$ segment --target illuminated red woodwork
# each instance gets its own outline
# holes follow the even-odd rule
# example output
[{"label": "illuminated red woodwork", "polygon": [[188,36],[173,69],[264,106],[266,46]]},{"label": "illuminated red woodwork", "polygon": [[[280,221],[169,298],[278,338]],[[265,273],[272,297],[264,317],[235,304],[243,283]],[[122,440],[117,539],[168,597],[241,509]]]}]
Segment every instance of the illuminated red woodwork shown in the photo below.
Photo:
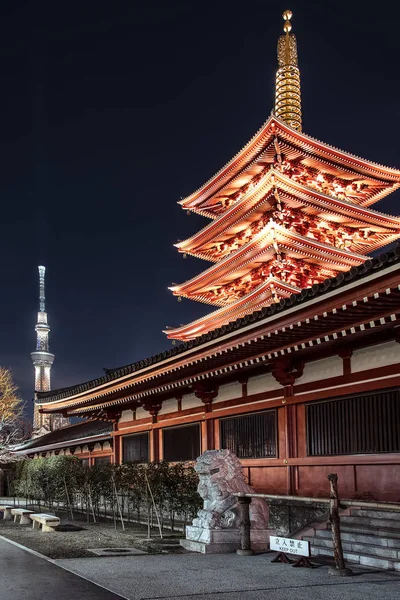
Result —
[{"label": "illuminated red woodwork", "polygon": [[[217,310],[192,323],[165,331],[171,339],[190,340],[288,296],[363,263],[370,253],[396,240],[400,235],[400,218],[375,211],[370,206],[400,187],[400,171],[370,162],[318,141],[301,132],[301,112],[297,111],[296,129],[290,120],[271,116],[242,150],[213,177],[195,192],[179,202],[184,209],[204,216],[212,220],[196,234],[176,245],[179,252],[208,260],[212,265],[188,281],[170,288],[175,296],[189,298],[215,306]],[[285,62],[286,53],[280,57]]]}]

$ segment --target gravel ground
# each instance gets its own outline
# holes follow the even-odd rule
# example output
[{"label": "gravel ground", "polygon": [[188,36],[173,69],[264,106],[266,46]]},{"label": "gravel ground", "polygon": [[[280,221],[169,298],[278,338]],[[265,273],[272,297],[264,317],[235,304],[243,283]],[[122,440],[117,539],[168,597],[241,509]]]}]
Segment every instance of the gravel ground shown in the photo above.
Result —
[{"label": "gravel ground", "polygon": [[[115,530],[113,521],[104,519],[99,523],[89,525],[78,514],[74,521],[68,519],[59,512],[60,521],[60,530],[53,533],[44,533],[40,530],[33,530],[31,525],[20,525],[8,520],[0,519],[0,535],[19,543],[40,553],[52,559],[94,557],[92,553],[88,552],[87,548],[115,548],[134,547],[152,553],[166,552],[165,547],[161,548],[157,531],[151,532],[155,539],[151,542],[146,541],[147,535],[147,527],[125,522],[126,531],[122,531],[121,524],[117,525],[117,530]],[[166,532],[165,536],[173,539],[170,532]],[[81,527],[81,530],[71,530],[73,527]]]}]

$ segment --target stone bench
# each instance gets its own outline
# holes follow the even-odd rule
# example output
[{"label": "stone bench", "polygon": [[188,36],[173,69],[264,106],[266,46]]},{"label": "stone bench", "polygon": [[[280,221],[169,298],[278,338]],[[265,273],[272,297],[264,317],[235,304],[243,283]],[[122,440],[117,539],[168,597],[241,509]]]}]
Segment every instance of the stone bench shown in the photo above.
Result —
[{"label": "stone bench", "polygon": [[43,532],[54,532],[56,527],[60,524],[60,519],[54,515],[46,514],[37,514],[31,514],[30,518],[32,521],[32,529],[40,529],[41,526]]},{"label": "stone bench", "polygon": [[30,510],[19,508],[11,508],[11,513],[14,517],[14,522],[22,524],[27,524],[31,523],[29,517],[35,512]]},{"label": "stone bench", "polygon": [[15,506],[5,505],[0,505],[0,511],[3,512],[3,519],[6,520],[11,520],[12,518],[11,511],[14,507]]}]

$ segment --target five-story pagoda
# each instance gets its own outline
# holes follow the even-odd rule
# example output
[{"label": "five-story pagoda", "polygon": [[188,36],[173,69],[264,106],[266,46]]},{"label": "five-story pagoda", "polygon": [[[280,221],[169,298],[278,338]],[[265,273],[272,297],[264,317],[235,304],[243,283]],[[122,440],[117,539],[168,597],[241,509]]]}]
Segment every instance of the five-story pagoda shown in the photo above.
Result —
[{"label": "five-story pagoda", "polygon": [[318,141],[302,133],[301,97],[296,38],[291,32],[291,11],[284,11],[284,34],[278,40],[278,70],[276,76],[275,111],[247,145],[213,177],[195,192],[180,202],[183,208],[211,219],[209,224],[190,238],[176,245],[180,253],[192,255],[209,261],[211,266],[185,283],[170,288],[175,295],[201,301],[217,308],[211,313],[187,325],[169,329],[165,333],[172,339],[189,340],[312,286],[366,261],[369,253],[400,237],[400,218],[373,211],[370,206],[400,186],[400,171],[370,162]]}]

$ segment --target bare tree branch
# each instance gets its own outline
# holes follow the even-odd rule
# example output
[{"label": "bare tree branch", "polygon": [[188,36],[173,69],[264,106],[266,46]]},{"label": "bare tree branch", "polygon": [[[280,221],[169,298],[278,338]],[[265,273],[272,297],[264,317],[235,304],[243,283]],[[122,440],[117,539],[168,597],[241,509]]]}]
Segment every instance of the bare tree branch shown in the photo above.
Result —
[{"label": "bare tree branch", "polygon": [[24,404],[18,393],[18,388],[14,383],[11,371],[5,367],[0,367],[0,463],[8,462],[13,459],[11,450],[13,446],[22,441],[28,436],[26,422],[24,418]]}]

